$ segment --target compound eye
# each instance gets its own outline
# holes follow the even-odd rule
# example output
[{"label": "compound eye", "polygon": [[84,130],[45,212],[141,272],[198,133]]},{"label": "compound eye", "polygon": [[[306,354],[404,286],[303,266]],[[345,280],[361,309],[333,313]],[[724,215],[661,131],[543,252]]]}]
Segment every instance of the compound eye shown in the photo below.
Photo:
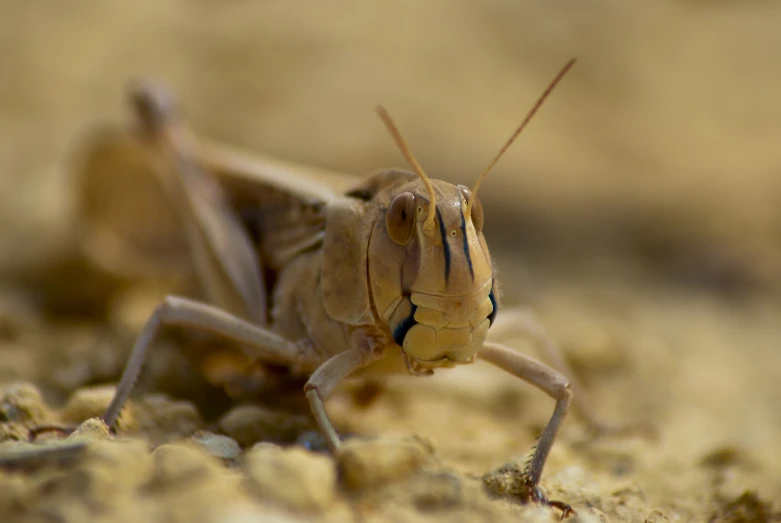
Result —
[{"label": "compound eye", "polygon": [[[484,218],[483,209],[479,199],[476,199],[472,205],[471,214],[471,219],[476,232],[479,233],[483,230]],[[465,210],[469,201],[472,197],[471,191],[467,188],[463,186],[459,186],[460,189],[464,198],[463,205]]]},{"label": "compound eye", "polygon": [[409,192],[404,192],[394,197],[386,213],[386,228],[391,239],[397,244],[404,245],[410,240],[414,229],[416,206],[415,197],[413,193]]}]

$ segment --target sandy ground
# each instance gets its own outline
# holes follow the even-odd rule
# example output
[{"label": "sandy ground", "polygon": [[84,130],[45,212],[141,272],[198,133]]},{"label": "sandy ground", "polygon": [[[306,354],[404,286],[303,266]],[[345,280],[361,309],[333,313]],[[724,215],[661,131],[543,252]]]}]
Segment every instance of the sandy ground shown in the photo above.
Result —
[{"label": "sandy ground", "polygon": [[[141,2],[1,3],[0,8],[0,274],[0,521],[550,521],[557,513],[523,503],[512,491],[513,467],[521,466],[553,406],[543,394],[482,363],[423,379],[400,377],[381,384],[350,383],[328,403],[339,431],[357,436],[338,461],[316,451],[320,444],[295,386],[258,404],[236,405],[202,377],[221,360],[187,359],[183,353],[215,351],[209,341],[173,332],[157,345],[140,386],[115,435],[90,421],[72,438],[45,437],[33,446],[25,444],[31,426],[48,423],[78,424],[101,413],[142,322],[167,291],[192,290],[184,263],[174,278],[128,278],[122,267],[101,267],[77,248],[85,232],[75,223],[79,190],[70,159],[85,133],[99,123],[126,120],[123,92],[127,80],[143,74],[164,80],[177,93],[194,128],[203,135],[287,159],[360,175],[402,162],[372,110],[379,101],[389,108],[430,174],[470,184],[556,71],[573,55],[580,61],[481,189],[488,239],[500,270],[507,305],[532,305],[561,346],[601,414],[612,421],[652,421],[658,438],[614,437],[589,441],[577,414],[568,418],[542,479],[547,494],[573,504],[581,521],[781,521],[781,362],[779,201],[781,158],[781,79],[773,69],[781,55],[780,8],[771,2],[588,2],[569,5],[538,2],[205,2]],[[533,354],[523,339],[506,340]]]}]

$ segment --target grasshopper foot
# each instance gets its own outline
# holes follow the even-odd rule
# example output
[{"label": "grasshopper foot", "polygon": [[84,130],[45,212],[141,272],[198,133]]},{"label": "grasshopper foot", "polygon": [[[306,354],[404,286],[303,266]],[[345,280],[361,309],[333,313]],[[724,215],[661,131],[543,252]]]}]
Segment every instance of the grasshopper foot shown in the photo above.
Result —
[{"label": "grasshopper foot", "polygon": [[569,516],[576,514],[575,510],[568,503],[561,501],[548,499],[537,484],[530,479],[527,479],[526,483],[527,493],[527,499],[535,503],[557,509],[561,511],[561,520],[563,520]]}]

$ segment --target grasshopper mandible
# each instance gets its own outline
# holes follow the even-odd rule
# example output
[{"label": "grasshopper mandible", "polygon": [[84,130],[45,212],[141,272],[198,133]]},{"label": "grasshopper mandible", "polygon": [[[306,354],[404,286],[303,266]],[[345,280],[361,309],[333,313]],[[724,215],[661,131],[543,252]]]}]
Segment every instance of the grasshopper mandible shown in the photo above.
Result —
[{"label": "grasshopper mandible", "polygon": [[[479,357],[536,386],[555,400],[555,408],[530,459],[525,478],[529,499],[571,511],[567,504],[547,500],[538,486],[546,459],[573,398],[572,376],[556,348],[536,324],[527,320],[525,329],[543,348],[561,373],[503,345],[486,341],[487,332],[497,318],[499,295],[492,262],[483,233],[484,212],[477,193],[484,178],[514,141],[562,77],[574,64],[574,58],[564,66],[471,189],[428,177],[411,152],[386,110],[378,107],[378,113],[413,172],[391,169],[374,174],[342,195],[321,184],[303,182],[273,169],[249,176],[214,175],[215,171],[237,173],[248,169],[193,137],[181,120],[170,97],[161,89],[140,83],[131,92],[143,140],[167,175],[165,187],[183,221],[196,272],[211,304],[177,296],[166,297],[149,318],[135,344],[104,419],[110,428],[114,425],[137,380],[152,341],[162,326],[177,325],[210,332],[239,344],[250,359],[285,366],[309,378],[303,389],[316,421],[333,453],[340,449],[340,440],[323,406],[338,384],[353,373],[379,371],[404,372],[425,377],[437,369],[472,363]],[[603,428],[583,398],[574,401],[592,427]]]}]

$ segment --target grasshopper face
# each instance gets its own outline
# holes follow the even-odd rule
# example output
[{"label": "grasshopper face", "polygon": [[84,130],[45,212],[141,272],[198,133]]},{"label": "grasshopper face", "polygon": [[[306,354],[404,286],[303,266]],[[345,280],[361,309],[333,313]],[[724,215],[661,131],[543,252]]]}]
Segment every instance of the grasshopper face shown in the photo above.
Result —
[{"label": "grasshopper face", "polygon": [[[418,219],[415,225],[415,238],[419,252],[420,263],[417,269],[417,275],[409,290],[413,293],[453,297],[468,295],[490,283],[493,273],[487,248],[482,234],[483,210],[479,202],[471,208],[471,213],[467,215],[468,200],[471,196],[469,189],[437,180],[432,183],[437,196],[433,222],[428,221],[430,201],[420,189],[413,192],[417,205],[416,212]],[[396,219],[391,215],[386,221]]]},{"label": "grasshopper face", "polygon": [[[475,201],[467,215],[471,194],[468,188],[437,180],[430,181],[435,197],[430,199],[427,184],[422,180],[417,180],[399,188],[391,198],[384,216],[379,219],[372,236],[369,255],[372,290],[377,305],[379,301],[389,304],[381,312],[394,340],[401,348],[410,371],[417,374],[430,372],[433,368],[472,362],[482,345],[497,308],[491,259],[482,233],[483,211],[479,201]],[[380,274],[391,274],[395,270],[398,277],[386,278]],[[386,285],[393,280],[397,285]]]}]

